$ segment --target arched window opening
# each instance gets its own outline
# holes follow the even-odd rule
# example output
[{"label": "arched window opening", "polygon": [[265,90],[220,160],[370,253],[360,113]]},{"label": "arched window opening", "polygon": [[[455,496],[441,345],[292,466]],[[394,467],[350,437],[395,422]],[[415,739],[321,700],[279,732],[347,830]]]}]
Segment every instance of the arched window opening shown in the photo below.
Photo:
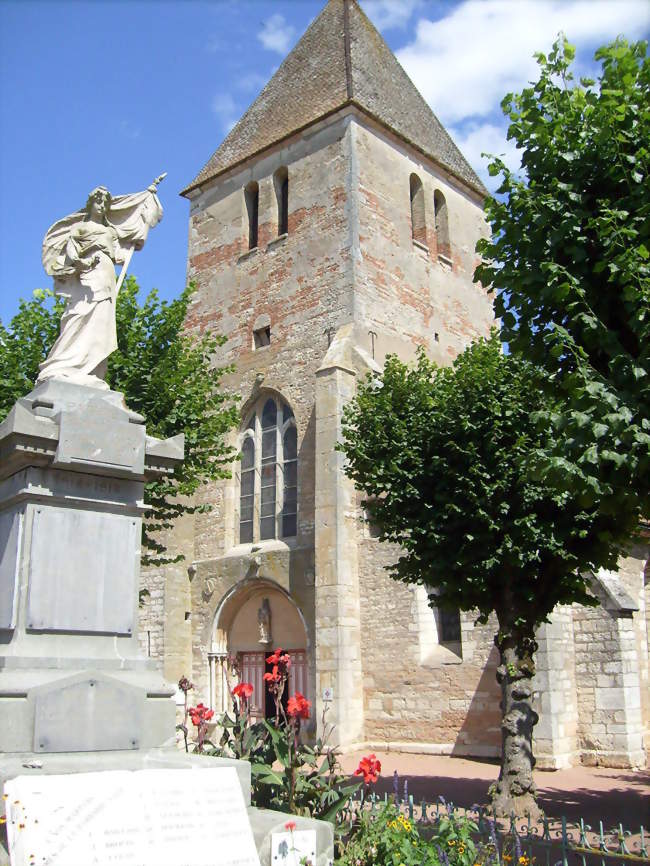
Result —
[{"label": "arched window opening", "polygon": [[451,259],[451,252],[449,232],[447,204],[443,193],[439,190],[434,190],[434,207],[435,229],[437,248],[437,254],[443,256],[448,259]]},{"label": "arched window opening", "polygon": [[288,233],[288,204],[289,186],[288,171],[286,167],[282,167],[274,174],[274,183],[276,195],[277,205],[278,236]]},{"label": "arched window opening", "polygon": [[259,187],[257,182],[252,182],[245,188],[245,198],[248,221],[248,249],[255,249],[258,245],[258,222],[259,200]]},{"label": "arched window opening", "polygon": [[413,173],[410,177],[410,195],[412,238],[419,243],[426,244],[426,233],[425,210],[424,192],[421,180]]},{"label": "arched window opening", "polygon": [[274,400],[270,399],[265,404],[262,415],[262,437],[260,535],[261,540],[276,538],[276,496],[277,474],[277,408]]},{"label": "arched window opening", "polygon": [[280,398],[268,397],[258,404],[248,419],[242,440],[239,526],[239,543],[251,543],[262,540],[293,537],[297,534],[297,432],[294,414],[289,406]]}]

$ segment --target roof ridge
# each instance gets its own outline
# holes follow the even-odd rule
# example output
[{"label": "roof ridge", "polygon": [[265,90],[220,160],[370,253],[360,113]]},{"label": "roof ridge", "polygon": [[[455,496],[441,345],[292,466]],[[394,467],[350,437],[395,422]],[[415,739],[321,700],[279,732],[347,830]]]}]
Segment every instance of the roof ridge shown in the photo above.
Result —
[{"label": "roof ridge", "polygon": [[349,100],[353,99],[353,84],[351,56],[350,33],[349,4],[349,0],[343,0],[344,30],[344,50],[346,73],[346,81],[347,97]]}]

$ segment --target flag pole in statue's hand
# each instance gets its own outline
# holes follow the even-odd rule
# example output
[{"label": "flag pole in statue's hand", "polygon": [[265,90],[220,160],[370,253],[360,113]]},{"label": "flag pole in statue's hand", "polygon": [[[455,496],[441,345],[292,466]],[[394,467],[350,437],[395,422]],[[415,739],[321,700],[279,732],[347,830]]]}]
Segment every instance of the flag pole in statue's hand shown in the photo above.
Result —
[{"label": "flag pole in statue's hand", "polygon": [[[135,249],[132,245],[127,252],[124,261],[116,286],[116,297],[118,295],[124,280],[132,257]],[[157,192],[157,187],[164,179],[167,176],[167,172],[164,172],[156,178],[147,189],[153,193]]]}]

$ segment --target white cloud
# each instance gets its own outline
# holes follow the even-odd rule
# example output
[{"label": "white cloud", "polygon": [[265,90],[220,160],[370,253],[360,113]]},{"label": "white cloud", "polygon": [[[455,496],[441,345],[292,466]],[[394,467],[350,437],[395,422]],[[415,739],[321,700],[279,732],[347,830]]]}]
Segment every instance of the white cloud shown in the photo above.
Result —
[{"label": "white cloud", "polygon": [[450,135],[470,164],[475,170],[487,188],[493,193],[500,184],[500,177],[490,177],[487,170],[490,159],[481,155],[484,153],[501,157],[505,163],[511,170],[516,171],[520,168],[520,153],[512,141],[506,140],[507,125],[500,126],[493,123],[475,123],[469,122],[457,128],[449,128]]},{"label": "white cloud", "polygon": [[274,51],[282,55],[286,54],[291,46],[296,32],[295,27],[288,24],[282,14],[276,13],[271,16],[264,24],[262,28],[257,34],[257,38],[267,50]]},{"label": "white cloud", "polygon": [[422,6],[422,0],[362,0],[361,4],[365,12],[377,28],[381,31],[405,28],[416,9]]},{"label": "white cloud", "polygon": [[650,6],[646,0],[536,0],[532,2],[513,2],[509,0],[465,0],[446,17],[434,22],[422,17],[418,22],[415,41],[396,53],[398,58],[418,88],[445,125],[454,125],[468,118],[486,118],[495,111],[506,92],[520,89],[536,76],[537,65],[532,55],[537,51],[547,51],[560,30],[580,49],[593,49],[622,33],[629,39],[641,38],[650,28]]},{"label": "white cloud", "polygon": [[230,131],[237,121],[239,113],[236,105],[229,93],[222,92],[215,95],[212,102],[212,109],[219,119],[222,126],[226,132]]}]

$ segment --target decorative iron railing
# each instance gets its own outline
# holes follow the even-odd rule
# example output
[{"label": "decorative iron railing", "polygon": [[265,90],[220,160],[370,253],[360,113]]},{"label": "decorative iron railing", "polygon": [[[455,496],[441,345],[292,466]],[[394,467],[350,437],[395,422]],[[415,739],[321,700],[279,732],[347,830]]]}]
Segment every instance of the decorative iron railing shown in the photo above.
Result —
[{"label": "decorative iron railing", "polygon": [[435,830],[436,824],[443,815],[458,818],[465,817],[476,824],[475,842],[490,847],[490,861],[493,866],[517,866],[522,855],[526,858],[523,862],[542,866],[611,866],[616,863],[649,864],[648,841],[648,830],[642,826],[637,829],[625,829],[621,823],[609,829],[604,821],[599,821],[597,829],[580,818],[577,822],[568,821],[564,816],[558,819],[544,817],[541,822],[533,822],[529,819],[499,819],[486,807],[476,805],[470,808],[459,807],[447,802],[441,797],[434,803],[423,802],[415,803],[413,796],[408,793],[408,781],[404,781],[403,794],[398,793],[399,779],[395,772],[392,797],[386,794],[382,797],[373,794],[363,803],[358,800],[352,804],[351,821],[359,808],[367,808],[375,815],[382,804],[390,802],[396,804],[424,835]]}]

